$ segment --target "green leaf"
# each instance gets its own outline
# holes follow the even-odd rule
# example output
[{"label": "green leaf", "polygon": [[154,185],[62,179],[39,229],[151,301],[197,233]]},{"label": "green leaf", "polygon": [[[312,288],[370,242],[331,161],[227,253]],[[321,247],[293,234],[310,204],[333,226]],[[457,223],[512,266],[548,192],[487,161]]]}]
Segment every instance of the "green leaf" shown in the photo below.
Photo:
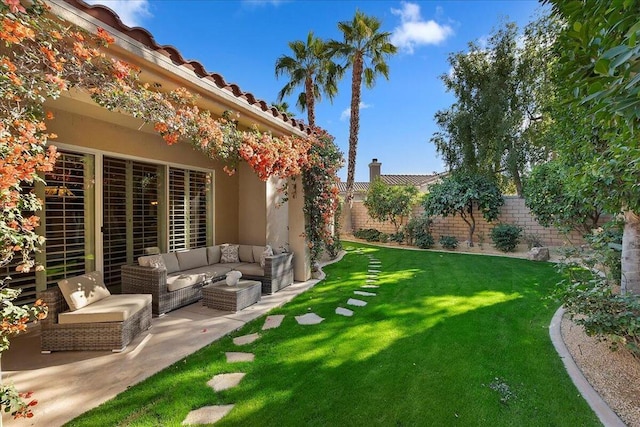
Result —
[{"label": "green leaf", "polygon": [[582,24],[579,22],[574,22],[573,27],[574,31],[578,32],[579,34],[582,28]]},{"label": "green leaf", "polygon": [[603,75],[607,75],[609,74],[609,70],[610,60],[606,59],[607,58],[601,57],[596,63],[594,67],[594,71],[599,74]]}]

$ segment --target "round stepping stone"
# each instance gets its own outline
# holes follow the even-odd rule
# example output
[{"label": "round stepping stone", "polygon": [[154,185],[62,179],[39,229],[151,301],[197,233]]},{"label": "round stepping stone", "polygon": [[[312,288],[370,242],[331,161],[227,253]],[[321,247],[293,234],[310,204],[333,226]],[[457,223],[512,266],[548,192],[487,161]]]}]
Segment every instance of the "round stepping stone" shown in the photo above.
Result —
[{"label": "round stepping stone", "polygon": [[266,319],[264,324],[262,328],[262,330],[266,330],[279,327],[284,319],[285,315],[271,315],[266,317]]},{"label": "round stepping stone", "polygon": [[237,386],[245,375],[245,373],[228,373],[224,374],[219,374],[214,376],[207,384],[209,386],[216,392],[228,389]]},{"label": "round stepping stone", "polygon": [[359,306],[363,306],[367,305],[367,302],[361,300],[350,298],[347,302],[348,305]]},{"label": "round stepping stone", "polygon": [[228,414],[233,409],[234,405],[217,405],[213,406],[206,406],[190,412],[182,423],[182,425],[212,424],[218,421]]},{"label": "round stepping stone", "polygon": [[325,319],[321,317],[314,313],[308,313],[300,316],[296,316],[295,318],[298,324],[303,325],[309,325],[322,323],[321,322]]},{"label": "round stepping stone", "polygon": [[228,363],[245,362],[253,362],[255,357],[255,355],[251,353],[235,352],[226,352],[226,356],[227,360]]},{"label": "round stepping stone", "polygon": [[381,270],[375,269],[370,269],[369,268],[368,273],[381,273]]},{"label": "round stepping stone", "polygon": [[233,343],[238,346],[243,345],[249,344],[255,341],[260,338],[260,336],[257,332],[253,334],[246,335],[238,337],[237,337],[233,339]]},{"label": "round stepping stone", "polygon": [[358,290],[354,291],[354,295],[355,294],[363,296],[375,296],[377,295],[376,293],[361,291],[357,291]]},{"label": "round stepping stone", "polygon": [[360,287],[365,288],[369,288],[373,289],[375,288],[379,288],[379,286],[375,285],[363,285]]},{"label": "round stepping stone", "polygon": [[336,314],[337,314],[348,317],[350,317],[353,315],[353,311],[342,307],[339,307],[335,309]]},{"label": "round stepping stone", "polygon": [[368,283],[375,283],[378,281],[374,279],[366,279],[365,282]]}]

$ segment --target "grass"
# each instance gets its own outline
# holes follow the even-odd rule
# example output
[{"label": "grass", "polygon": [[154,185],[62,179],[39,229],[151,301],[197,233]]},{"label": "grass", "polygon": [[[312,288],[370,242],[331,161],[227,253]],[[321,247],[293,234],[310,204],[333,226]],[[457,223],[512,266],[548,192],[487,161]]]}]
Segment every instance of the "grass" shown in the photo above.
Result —
[{"label": "grass", "polygon": [[[235,409],[216,426],[372,426],[460,425],[465,426],[527,426],[600,425],[590,408],[575,389],[549,339],[548,326],[557,305],[545,298],[558,278],[552,265],[511,258],[402,250],[347,243],[348,253],[342,261],[325,268],[328,278],[272,314],[286,314],[282,327],[262,332],[263,318],[248,324],[233,336],[261,332],[261,339],[238,350],[229,336],[199,351],[73,421],[69,426],[124,425],[138,426],[179,425],[190,410],[209,405],[236,403]],[[365,282],[369,254],[383,262],[375,297],[356,297],[370,302],[366,307],[349,307],[356,313],[350,319],[333,313]],[[215,394],[206,384],[214,374],[245,371],[246,375],[238,387]],[[257,356],[254,363],[226,364],[225,351],[251,351]],[[293,317],[311,311],[327,319],[319,325],[300,326]]]}]

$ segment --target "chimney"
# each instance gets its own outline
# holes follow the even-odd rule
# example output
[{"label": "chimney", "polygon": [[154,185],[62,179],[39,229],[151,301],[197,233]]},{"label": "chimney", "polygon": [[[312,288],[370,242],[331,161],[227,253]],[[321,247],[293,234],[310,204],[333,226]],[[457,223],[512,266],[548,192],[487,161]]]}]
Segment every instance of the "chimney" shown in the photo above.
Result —
[{"label": "chimney", "polygon": [[381,171],[381,163],[377,162],[379,161],[375,157],[369,165],[370,173],[370,182],[373,182],[375,178],[380,177]]}]

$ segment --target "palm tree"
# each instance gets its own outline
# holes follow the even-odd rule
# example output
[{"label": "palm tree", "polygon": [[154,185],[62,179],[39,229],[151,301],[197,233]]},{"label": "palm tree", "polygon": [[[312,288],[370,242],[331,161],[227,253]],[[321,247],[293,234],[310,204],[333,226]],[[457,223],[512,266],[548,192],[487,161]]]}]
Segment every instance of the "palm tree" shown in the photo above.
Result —
[{"label": "palm tree", "polygon": [[397,52],[397,48],[389,42],[391,32],[380,32],[381,22],[377,18],[366,15],[357,10],[352,21],[343,21],[338,23],[338,28],[342,31],[344,38],[343,42],[335,41],[328,42],[330,54],[346,59],[346,67],[352,67],[352,83],[348,163],[346,189],[346,197],[347,207],[345,228],[350,229],[350,209],[352,205],[354,179],[359,127],[359,108],[361,100],[361,88],[363,80],[367,88],[374,87],[377,75],[382,75],[388,80],[389,69],[386,59]]},{"label": "palm tree", "polygon": [[289,117],[294,117],[294,115],[289,109],[289,104],[285,101],[280,102],[276,101],[271,103],[271,106],[276,108],[280,113],[285,114]]},{"label": "palm tree", "polygon": [[315,126],[315,100],[321,100],[323,92],[331,101],[337,93],[337,80],[342,76],[342,69],[335,64],[327,54],[327,47],[324,41],[318,38],[310,30],[306,41],[297,41],[289,42],[289,46],[293,52],[293,56],[283,55],[277,59],[275,67],[276,78],[286,73],[291,79],[278,93],[278,102],[282,101],[285,96],[292,94],[297,86],[303,85],[304,90],[299,94],[296,105],[303,111],[307,110],[309,126]]}]

